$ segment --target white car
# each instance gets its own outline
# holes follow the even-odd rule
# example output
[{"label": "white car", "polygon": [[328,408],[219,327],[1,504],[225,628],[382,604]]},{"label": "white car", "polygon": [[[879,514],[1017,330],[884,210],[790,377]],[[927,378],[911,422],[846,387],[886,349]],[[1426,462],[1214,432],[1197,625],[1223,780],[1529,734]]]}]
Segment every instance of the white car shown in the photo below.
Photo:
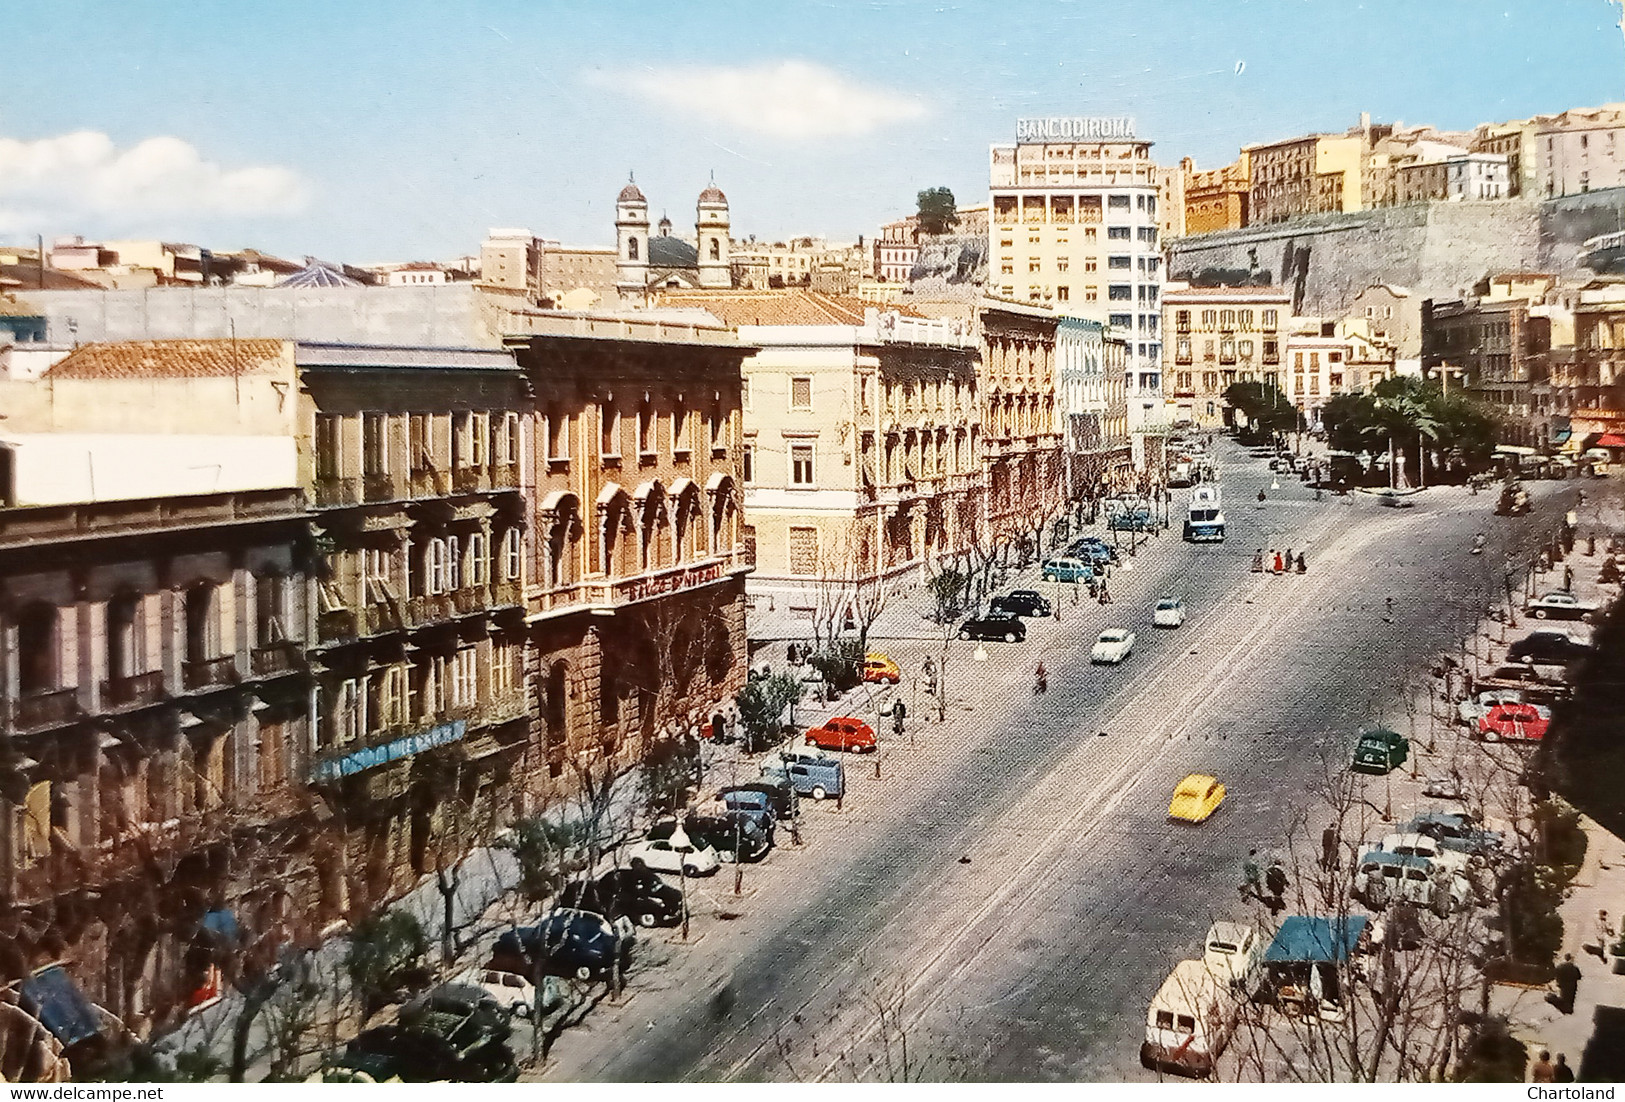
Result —
[{"label": "white car", "polygon": [[721,861],[716,851],[702,840],[688,837],[685,832],[682,836],[672,839],[647,839],[629,845],[624,852],[627,864],[633,868],[646,868],[693,877],[712,875],[720,869]]},{"label": "white car", "polygon": [[1494,689],[1481,692],[1458,703],[1458,719],[1465,725],[1476,728],[1477,724],[1495,705],[1505,703],[1525,703],[1524,694],[1521,690],[1509,689]]},{"label": "white car", "polygon": [[1132,650],[1136,638],[1134,633],[1126,628],[1111,628],[1101,633],[1091,651],[1091,662],[1115,664],[1122,662]]},{"label": "white car", "polygon": [[1186,610],[1182,600],[1176,598],[1168,597],[1159,600],[1154,610],[1153,623],[1155,627],[1170,628],[1178,628],[1183,624],[1186,618]]},{"label": "white car", "polygon": [[[498,969],[476,968],[457,975],[449,982],[477,987],[487,992],[505,1009],[520,1017],[529,1017],[537,1008],[537,991],[532,982],[523,975]],[[557,977],[547,976],[543,980],[542,998],[540,1009],[544,1013],[561,1003],[563,998]]]},{"label": "white car", "polygon": [[1527,612],[1537,619],[1577,619],[1590,621],[1599,608],[1596,604],[1581,601],[1572,593],[1565,591],[1553,591],[1527,603],[1525,607]]},{"label": "white car", "polygon": [[1239,991],[1250,995],[1256,988],[1263,950],[1254,926],[1242,923],[1219,921],[1211,926],[1204,945],[1203,960],[1209,972]]}]

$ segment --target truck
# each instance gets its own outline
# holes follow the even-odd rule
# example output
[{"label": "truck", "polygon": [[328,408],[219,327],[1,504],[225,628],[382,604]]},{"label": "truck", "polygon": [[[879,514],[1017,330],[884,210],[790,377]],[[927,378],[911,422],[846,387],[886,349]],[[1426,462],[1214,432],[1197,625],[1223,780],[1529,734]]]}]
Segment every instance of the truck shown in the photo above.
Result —
[{"label": "truck", "polygon": [[1183,528],[1183,539],[1188,542],[1223,542],[1225,538],[1225,521],[1216,487],[1204,485],[1196,489],[1189,504]]},{"label": "truck", "polygon": [[1147,1010],[1145,1035],[1140,1054],[1142,1066],[1202,1078],[1212,1073],[1215,1061],[1231,1039],[1240,1010],[1240,1000],[1203,961],[1189,960],[1178,963],[1154,996]]}]

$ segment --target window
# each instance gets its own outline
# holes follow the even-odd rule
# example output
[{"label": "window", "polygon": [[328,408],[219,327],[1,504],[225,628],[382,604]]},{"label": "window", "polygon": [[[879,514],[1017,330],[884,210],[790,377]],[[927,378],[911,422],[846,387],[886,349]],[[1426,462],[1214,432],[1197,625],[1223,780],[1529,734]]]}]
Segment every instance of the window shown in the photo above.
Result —
[{"label": "window", "polygon": [[447,559],[447,545],[445,539],[433,538],[426,544],[425,553],[426,592],[431,595],[437,595],[447,591],[448,570]]},{"label": "window", "polygon": [[261,647],[286,640],[286,589],[285,578],[279,574],[267,574],[255,578],[255,618],[256,624],[255,645]]},{"label": "window", "polygon": [[1109,196],[1108,201],[1108,210],[1122,210],[1126,211],[1131,209],[1130,198],[1127,194],[1114,194]]},{"label": "window", "polygon": [[1251,359],[1254,352],[1254,342],[1250,340],[1242,340],[1238,342],[1238,351],[1241,358],[1246,359]]},{"label": "window", "polygon": [[1188,310],[1178,310],[1175,315],[1176,325],[1176,331],[1182,333],[1189,333],[1191,325],[1191,312]]},{"label": "window", "polygon": [[363,458],[365,475],[372,477],[383,476],[389,474],[388,455],[388,420],[385,414],[368,412],[362,415]]},{"label": "window", "polygon": [[503,534],[503,581],[516,581],[520,578],[522,562],[522,534],[519,528],[510,528]]},{"label": "window", "polygon": [[462,544],[456,536],[449,536],[445,538],[446,558],[446,568],[445,577],[447,591],[454,591],[462,587],[463,577]]},{"label": "window", "polygon": [[496,436],[497,453],[496,462],[501,465],[511,465],[520,461],[520,426],[518,414],[510,412],[500,414],[499,427]]},{"label": "window", "polygon": [[1110,240],[1130,240],[1133,232],[1130,226],[1112,226],[1107,228],[1107,238]]},{"label": "window", "polygon": [[467,553],[468,561],[467,579],[470,586],[483,586],[489,581],[489,558],[486,541],[484,534],[476,532],[469,536]]},{"label": "window", "polygon": [[1273,330],[1277,325],[1277,311],[1274,309],[1266,309],[1262,311],[1262,327],[1267,330]]},{"label": "window", "polygon": [[487,466],[490,460],[489,436],[490,428],[489,413],[471,413],[469,417],[470,435],[470,464],[474,467],[479,468]]},{"label": "window", "polygon": [[639,260],[639,243],[637,237],[632,237],[628,239],[627,250],[627,258],[631,260]]},{"label": "window", "polygon": [[1028,269],[1029,273],[1037,273],[1041,271],[1041,266],[1039,258],[1035,257],[1030,257],[1028,263]]},{"label": "window", "polygon": [[1133,319],[1131,314],[1111,314],[1109,317],[1109,324],[1126,330],[1131,328],[1133,323]]},{"label": "window", "polygon": [[326,414],[317,414],[315,420],[314,441],[316,477],[323,480],[329,480],[341,477],[341,421],[337,416]]},{"label": "window", "polygon": [[619,412],[611,406],[607,404],[600,407],[600,455],[604,458],[619,458],[620,421]]},{"label": "window", "polygon": [[789,573],[796,575],[815,575],[818,569],[818,530],[813,527],[801,527],[791,526],[788,531],[788,561]]},{"label": "window", "polygon": [[1095,285],[1087,285],[1085,291],[1085,301],[1090,302],[1095,302],[1098,298],[1098,287]]},{"label": "window", "polygon": [[1138,238],[1141,242],[1155,245],[1157,241],[1158,231],[1155,227],[1141,227],[1138,231]]},{"label": "window", "polygon": [[1090,272],[1098,270],[1098,260],[1093,257],[1086,257],[1084,264],[1084,271]]},{"label": "window", "polygon": [[477,653],[476,648],[472,646],[458,648],[453,663],[452,692],[452,706],[469,706],[477,703],[479,699]]},{"label": "window", "polygon": [[1113,284],[1109,286],[1109,292],[1108,297],[1110,301],[1131,301],[1133,296],[1132,291],[1132,286],[1124,284]]},{"label": "window", "polygon": [[743,446],[742,463],[742,477],[747,484],[754,482],[754,445],[748,443]]},{"label": "window", "polygon": [[1005,275],[1012,275],[1014,270],[1013,265],[1013,261],[1006,260],[1001,263],[1000,274]]},{"label": "window", "polygon": [[790,394],[790,408],[794,410],[812,410],[811,392],[812,388],[812,381],[810,377],[793,377],[791,381]]},{"label": "window", "polygon": [[814,447],[809,444],[804,445],[798,444],[790,447],[791,469],[791,484],[798,486],[812,486],[814,481]]},{"label": "window", "polygon": [[1132,258],[1125,255],[1118,256],[1112,256],[1108,258],[1108,268],[1112,270],[1132,270]]},{"label": "window", "polygon": [[431,470],[433,466],[432,452],[432,422],[429,414],[414,413],[409,416],[408,429],[409,467],[414,472]]},{"label": "window", "polygon": [[1070,288],[1066,285],[1060,285],[1056,287],[1056,301],[1065,302],[1069,301],[1070,293]]},{"label": "window", "polygon": [[1058,272],[1067,272],[1069,268],[1070,257],[1058,257],[1056,263],[1056,268]]},{"label": "window", "polygon": [[655,450],[655,435],[654,431],[655,417],[653,409],[648,403],[644,403],[638,410],[637,419],[637,432],[638,450],[641,455],[652,455]]},{"label": "window", "polygon": [[468,464],[471,432],[470,425],[470,414],[467,410],[452,413],[451,424],[451,463],[453,470],[459,470]]},{"label": "window", "polygon": [[567,412],[557,411],[549,414],[544,423],[546,437],[545,444],[549,459],[568,459],[570,452],[571,415]]}]

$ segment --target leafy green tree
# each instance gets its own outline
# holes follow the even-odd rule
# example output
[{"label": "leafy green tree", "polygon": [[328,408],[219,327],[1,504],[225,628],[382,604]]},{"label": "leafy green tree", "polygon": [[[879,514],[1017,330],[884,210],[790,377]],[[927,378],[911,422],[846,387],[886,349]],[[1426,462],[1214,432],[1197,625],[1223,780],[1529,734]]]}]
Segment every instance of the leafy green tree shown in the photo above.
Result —
[{"label": "leafy green tree", "polygon": [[1563,896],[1563,888],[1550,868],[1530,862],[1520,862],[1507,870],[1502,895],[1502,917],[1508,955],[1517,964],[1535,967],[1549,973],[1562,946],[1564,923],[1558,912]]},{"label": "leafy green tree", "polygon": [[940,623],[956,622],[965,610],[970,586],[970,578],[964,573],[951,569],[944,569],[933,577],[928,585],[933,598],[935,619]]},{"label": "leafy green tree", "polygon": [[812,655],[809,660],[830,688],[843,692],[857,685],[861,679],[865,647],[862,641],[849,639],[836,639],[820,651]]},{"label": "leafy green tree", "polygon": [[1374,420],[1370,396],[1365,394],[1346,393],[1332,396],[1321,409],[1321,420],[1326,430],[1328,443],[1334,450],[1352,453],[1368,452],[1372,440],[1367,430]]},{"label": "leafy green tree", "polygon": [[687,804],[693,792],[701,784],[703,765],[699,740],[691,734],[665,742],[653,749],[645,760],[642,775],[642,788],[646,810],[657,815],[672,814]]},{"label": "leafy green tree", "polygon": [[545,816],[518,821],[500,844],[513,853],[519,865],[520,890],[528,899],[543,899],[559,891],[566,879],[586,867],[586,825],[578,820],[562,821]]},{"label": "leafy green tree", "polygon": [[344,961],[344,966],[360,1004],[363,1025],[382,1008],[395,1000],[400,989],[413,984],[422,968],[422,959],[429,948],[429,941],[417,918],[407,911],[394,910],[372,915],[357,924],[352,933]]},{"label": "leafy green tree", "polygon": [[1226,403],[1245,417],[1248,427],[1248,435],[1255,439],[1270,437],[1277,433],[1296,431],[1300,426],[1300,413],[1274,384],[1248,381],[1230,384],[1222,394]]},{"label": "leafy green tree", "polygon": [[752,678],[736,698],[746,752],[754,752],[772,744],[778,735],[780,718],[786,708],[801,698],[802,686],[794,676],[786,673],[777,673],[764,678]]},{"label": "leafy green tree", "polygon": [[920,234],[925,235],[944,235],[959,222],[953,191],[946,187],[935,187],[917,192],[917,212]]}]

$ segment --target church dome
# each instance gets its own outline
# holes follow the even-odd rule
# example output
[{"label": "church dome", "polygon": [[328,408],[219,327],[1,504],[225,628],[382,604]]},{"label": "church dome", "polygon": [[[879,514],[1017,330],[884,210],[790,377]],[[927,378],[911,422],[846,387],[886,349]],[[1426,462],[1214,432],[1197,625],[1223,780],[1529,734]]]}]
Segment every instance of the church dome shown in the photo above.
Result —
[{"label": "church dome", "polygon": [[630,202],[645,203],[646,199],[644,195],[634,182],[629,181],[620,192],[617,201],[619,203],[626,203]]},{"label": "church dome", "polygon": [[726,195],[712,183],[700,193],[698,202],[702,204],[714,204],[727,205]]}]

